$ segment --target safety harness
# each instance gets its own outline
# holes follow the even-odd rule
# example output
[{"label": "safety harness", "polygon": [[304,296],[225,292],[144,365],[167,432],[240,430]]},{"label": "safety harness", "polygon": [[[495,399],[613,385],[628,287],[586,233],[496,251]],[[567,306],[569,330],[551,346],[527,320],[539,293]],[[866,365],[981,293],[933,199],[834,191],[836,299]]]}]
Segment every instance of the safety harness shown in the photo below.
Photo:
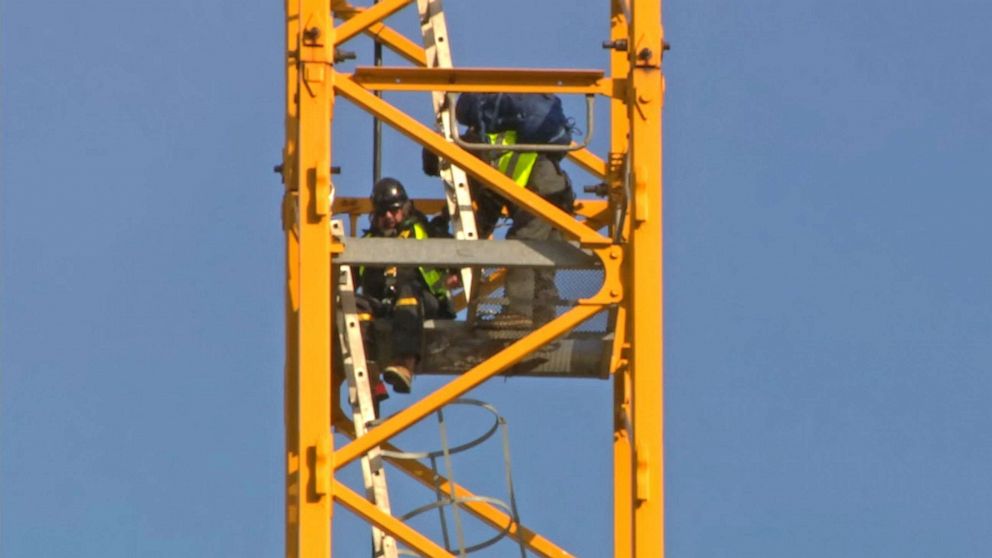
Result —
[{"label": "safety harness", "polygon": [[[419,266],[418,271],[431,293],[439,299],[446,299],[450,295],[444,283],[445,275],[440,271],[432,267]],[[402,225],[397,237],[403,239],[412,237],[416,240],[421,240],[429,237],[427,230],[418,220],[407,220]],[[387,289],[391,278],[394,282],[398,271],[395,265],[385,269],[384,274],[387,279]],[[395,305],[402,306],[410,302],[403,299],[395,301]],[[359,277],[364,276],[365,266],[359,266]],[[366,231],[362,237],[369,237],[373,236],[371,231]]]}]

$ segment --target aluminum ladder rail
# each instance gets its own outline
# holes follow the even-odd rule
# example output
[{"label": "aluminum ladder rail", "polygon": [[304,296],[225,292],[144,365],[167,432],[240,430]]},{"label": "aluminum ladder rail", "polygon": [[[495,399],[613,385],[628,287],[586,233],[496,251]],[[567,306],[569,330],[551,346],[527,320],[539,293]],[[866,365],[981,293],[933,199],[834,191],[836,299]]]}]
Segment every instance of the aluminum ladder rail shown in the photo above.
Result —
[{"label": "aluminum ladder rail", "polygon": [[[338,278],[338,295],[340,311],[335,313],[338,318],[338,334],[348,386],[348,398],[352,408],[352,416],[356,438],[364,435],[377,417],[373,400],[371,371],[368,366],[361,333],[361,318],[357,309],[351,266],[341,266],[337,268]],[[375,447],[361,458],[361,467],[366,497],[375,504],[378,509],[387,514],[391,513],[384,463],[380,448]],[[373,525],[372,532],[374,557],[398,558],[396,539]],[[333,235],[343,237],[343,224],[335,220],[332,224]]]},{"label": "aluminum ladder rail", "polygon": [[[445,195],[448,209],[456,239],[477,240],[478,234],[467,175],[463,169],[442,162],[439,166],[440,175],[445,186]],[[417,4],[427,68],[452,68],[453,64],[447,30],[446,21],[441,0],[417,0]],[[437,128],[449,142],[453,142],[453,127],[457,126],[457,122],[452,122],[451,113],[448,109],[449,96],[442,92],[434,91],[432,96]],[[460,272],[466,302],[472,301],[474,273],[472,267],[463,267]]]}]

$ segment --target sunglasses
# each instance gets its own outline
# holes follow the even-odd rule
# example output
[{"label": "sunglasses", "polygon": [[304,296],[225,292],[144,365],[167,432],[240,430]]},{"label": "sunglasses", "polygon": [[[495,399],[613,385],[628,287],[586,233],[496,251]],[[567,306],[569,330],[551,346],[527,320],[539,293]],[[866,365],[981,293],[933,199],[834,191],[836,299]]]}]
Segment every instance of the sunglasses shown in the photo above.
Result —
[{"label": "sunglasses", "polygon": [[400,212],[403,208],[404,207],[400,206],[395,207],[376,208],[374,213],[378,216],[382,216],[388,213],[393,213]]}]

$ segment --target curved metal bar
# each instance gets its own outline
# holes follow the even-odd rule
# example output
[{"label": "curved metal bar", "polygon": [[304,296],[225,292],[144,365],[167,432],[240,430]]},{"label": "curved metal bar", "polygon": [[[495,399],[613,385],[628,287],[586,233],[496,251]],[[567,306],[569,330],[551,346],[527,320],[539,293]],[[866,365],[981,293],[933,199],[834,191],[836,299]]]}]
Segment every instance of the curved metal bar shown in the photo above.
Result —
[{"label": "curved metal bar", "polygon": [[[584,149],[590,144],[594,129],[594,95],[586,94],[586,131],[584,140],[582,144],[562,145],[540,144],[517,144],[496,146],[486,143],[469,142],[462,139],[457,125],[452,126],[452,140],[461,147],[470,151],[499,151],[522,152],[569,152]],[[448,108],[452,122],[457,122],[454,111],[455,103],[449,92],[448,97]]]},{"label": "curved metal bar", "polygon": [[[444,452],[444,462],[446,475],[450,483],[456,483],[453,464],[447,437],[447,424],[444,418],[443,408],[436,411],[441,439],[441,445]],[[464,537],[464,529],[462,519],[462,509],[457,502],[453,502],[451,509],[454,522],[459,554],[464,557],[467,553]],[[441,498],[437,501],[442,501],[446,498]]]},{"label": "curved metal bar", "polygon": [[[492,405],[478,400],[473,399],[462,398],[450,402],[448,405],[472,405],[483,408],[493,414],[495,420],[492,426],[483,434],[463,444],[449,449],[447,453],[451,455],[457,454],[477,446],[489,439],[498,430],[500,423],[500,417],[497,410]],[[444,456],[446,452],[442,449],[425,452],[397,452],[383,449],[380,453],[384,456],[402,460],[411,460],[433,458]]]},{"label": "curved metal bar", "polygon": [[[509,505],[505,502],[496,498],[481,496],[450,499],[435,501],[408,512],[397,518],[403,522],[424,513],[436,509],[456,504],[460,505],[468,502],[484,502],[500,509],[512,518],[512,511]],[[466,555],[490,546],[508,536],[514,522],[513,520],[492,537],[474,545],[468,546],[463,550]],[[412,554],[402,548],[398,553],[408,556],[420,556],[417,554]]]},{"label": "curved metal bar", "polygon": [[[401,521],[405,522],[415,517],[437,509],[441,517],[441,526],[446,550],[464,556],[489,547],[506,538],[517,538],[510,533],[520,522],[512,480],[507,422],[493,405],[476,399],[462,398],[448,403],[480,407],[492,414],[495,419],[494,426],[481,436],[455,448],[448,448],[445,421],[442,413],[444,406],[436,412],[441,426],[442,449],[434,452],[404,452],[381,450],[381,456],[396,460],[418,460],[425,457],[430,459],[436,500],[397,517]],[[443,456],[447,470],[448,483],[454,482],[451,458],[453,454],[472,448],[492,437],[496,430],[502,431],[503,460],[505,477],[510,502],[493,497],[476,495],[458,496],[441,489],[437,467],[437,457]],[[473,503],[484,503],[503,512],[506,523],[483,520],[497,530],[494,536],[468,546],[464,540],[459,511]],[[452,549],[445,513],[449,508],[455,517],[457,540],[457,549]],[[401,556],[416,556],[403,547],[397,550]],[[521,557],[526,556],[526,545],[520,540],[516,541],[520,543]]]}]

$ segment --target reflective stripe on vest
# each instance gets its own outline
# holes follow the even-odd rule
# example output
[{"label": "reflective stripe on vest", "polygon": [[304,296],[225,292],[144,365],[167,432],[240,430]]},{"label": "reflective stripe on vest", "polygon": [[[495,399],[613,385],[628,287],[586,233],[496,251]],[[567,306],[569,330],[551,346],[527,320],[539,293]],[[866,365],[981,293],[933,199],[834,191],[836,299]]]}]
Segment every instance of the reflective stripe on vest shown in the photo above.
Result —
[{"label": "reflective stripe on vest", "polygon": [[[504,174],[510,177],[520,186],[526,187],[538,156],[537,152],[528,152],[508,151],[500,156],[497,160],[497,168]],[[490,143],[494,145],[511,145],[516,144],[516,132],[511,130],[500,134],[487,134]]]}]

